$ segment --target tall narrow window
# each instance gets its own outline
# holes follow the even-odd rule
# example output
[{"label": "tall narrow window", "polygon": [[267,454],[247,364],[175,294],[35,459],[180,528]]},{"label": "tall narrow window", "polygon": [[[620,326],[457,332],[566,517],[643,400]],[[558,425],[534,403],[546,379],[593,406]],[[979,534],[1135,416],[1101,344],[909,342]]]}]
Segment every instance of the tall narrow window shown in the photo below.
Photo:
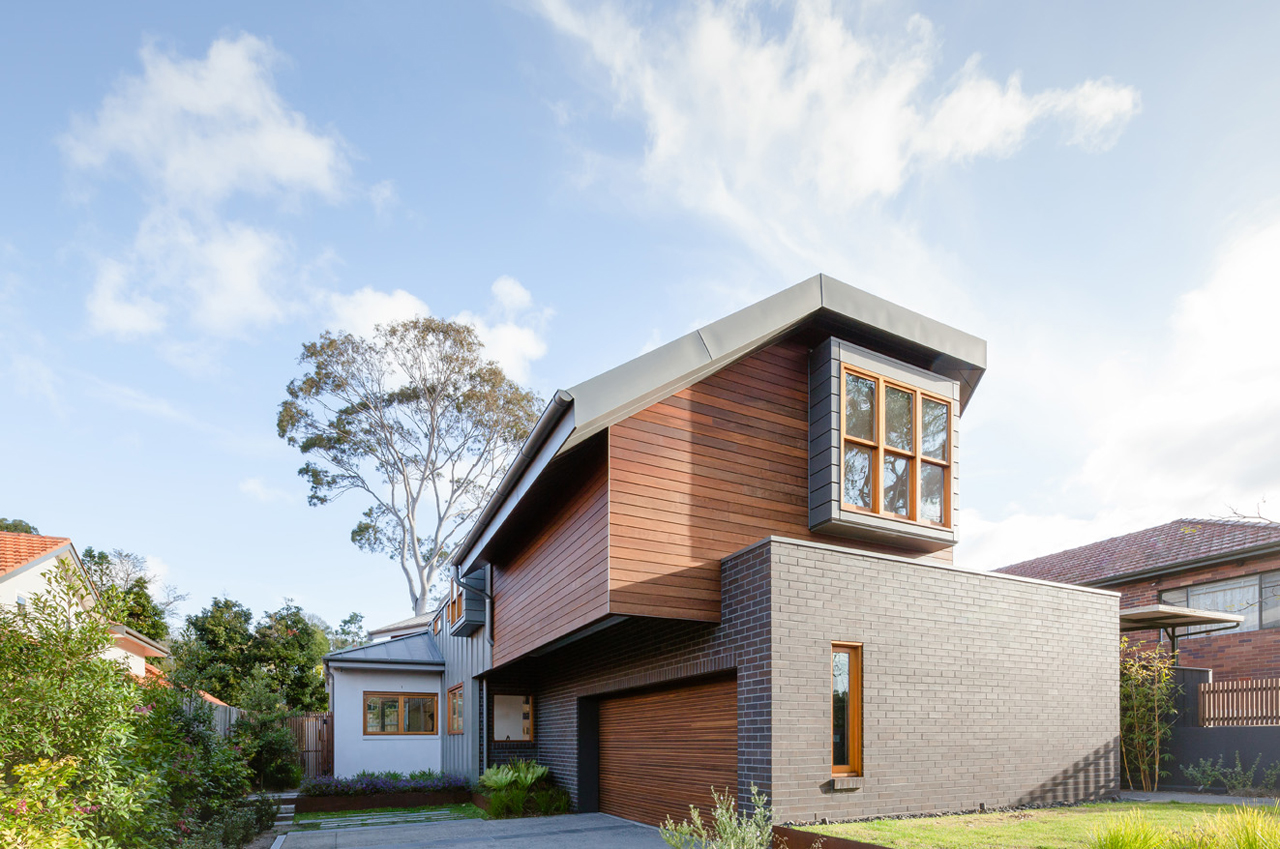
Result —
[{"label": "tall narrow window", "polygon": [[845,508],[942,526],[950,526],[951,406],[948,400],[845,366],[842,383],[841,494]]},{"label": "tall narrow window", "polygon": [[460,734],[464,732],[463,693],[463,686],[461,682],[448,690],[447,701],[448,734]]},{"label": "tall narrow window", "polygon": [[831,682],[832,728],[832,773],[838,775],[862,775],[862,645],[851,643],[836,643],[832,645]]}]

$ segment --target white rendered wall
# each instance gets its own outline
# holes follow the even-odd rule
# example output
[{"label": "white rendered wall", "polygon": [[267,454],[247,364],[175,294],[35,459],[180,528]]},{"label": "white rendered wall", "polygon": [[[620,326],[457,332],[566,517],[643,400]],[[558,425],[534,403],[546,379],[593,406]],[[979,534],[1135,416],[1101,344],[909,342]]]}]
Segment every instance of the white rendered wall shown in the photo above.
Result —
[{"label": "white rendered wall", "polygon": [[56,565],[56,560],[49,558],[45,561],[27,565],[9,574],[0,584],[0,605],[14,606],[20,597],[30,604],[32,597],[38,594],[45,594],[49,591],[48,574]]},{"label": "white rendered wall", "polygon": [[[409,670],[359,670],[336,668],[332,670],[333,680],[332,708],[334,716],[334,775],[346,778],[364,770],[379,772],[395,771],[407,774],[419,770],[442,770],[441,729],[445,721],[444,695],[441,691],[441,673]],[[436,735],[364,735],[363,696],[365,692],[392,693],[433,693],[437,695]]]}]

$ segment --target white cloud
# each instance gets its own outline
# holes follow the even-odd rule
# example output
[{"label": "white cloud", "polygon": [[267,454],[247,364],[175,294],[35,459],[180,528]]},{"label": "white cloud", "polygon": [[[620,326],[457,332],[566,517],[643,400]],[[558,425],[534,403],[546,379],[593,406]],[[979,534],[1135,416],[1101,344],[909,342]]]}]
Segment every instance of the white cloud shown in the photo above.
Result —
[{"label": "white cloud", "polygon": [[464,312],[454,317],[454,320],[472,325],[485,346],[487,356],[496,361],[513,380],[522,383],[529,382],[532,363],[545,355],[547,348],[544,336],[547,324],[554,313],[551,309],[536,306],[530,292],[514,278],[502,275],[490,286],[493,300],[488,312],[482,316],[469,312]]},{"label": "white cloud", "polygon": [[270,503],[289,502],[294,500],[293,495],[282,489],[271,487],[258,477],[251,477],[240,482],[238,488],[240,492],[262,503]]},{"label": "white cloud", "polygon": [[[609,190],[677,203],[738,235],[747,247],[789,278],[818,271],[859,270],[858,284],[893,297],[899,287],[916,291],[907,301],[938,302],[937,292],[948,285],[911,229],[881,213],[879,202],[897,195],[914,173],[980,157],[1007,157],[1021,148],[1036,124],[1056,124],[1068,144],[1105,150],[1140,107],[1137,91],[1101,78],[1071,87],[1026,94],[1016,73],[1003,82],[984,74],[975,55],[941,87],[936,84],[942,53],[931,23],[917,14],[895,31],[865,34],[825,0],[801,0],[780,33],[765,23],[762,3],[730,2],[688,4],[657,20],[638,22],[616,2],[589,5],[566,0],[540,0],[541,11],[557,29],[585,47],[594,66],[604,69],[613,106],[642,120],[647,141],[639,164],[617,162]],[[601,153],[588,154],[593,175],[604,171]],[[625,185],[638,171],[642,186]]]},{"label": "white cloud", "polygon": [[428,305],[416,296],[400,288],[387,294],[367,286],[349,294],[332,293],[328,297],[330,316],[328,322],[331,329],[367,337],[373,334],[374,326],[431,314]]},{"label": "white cloud", "polygon": [[144,559],[147,576],[151,578],[153,582],[160,584],[165,583],[167,577],[171,571],[170,565],[161,558],[155,555],[144,555]]},{"label": "white cloud", "polygon": [[376,214],[381,217],[389,213],[399,203],[399,196],[394,184],[391,180],[383,180],[370,187],[368,194]]},{"label": "white cloud", "polygon": [[239,192],[262,194],[313,192],[332,199],[338,197],[348,166],[338,138],[315,132],[301,113],[289,109],[276,90],[271,71],[283,58],[270,44],[247,33],[236,38],[215,40],[204,59],[186,59],[167,53],[151,42],[141,48],[142,75],[123,77],[92,118],[76,117],[61,143],[71,165],[95,172],[121,159],[170,202],[200,208]]},{"label": "white cloud", "polygon": [[[1074,367],[1064,356],[1049,370],[1030,364],[1042,386],[1050,373],[1053,391],[1030,401],[1035,411],[1024,410],[1028,428],[1049,421],[1045,441],[1066,446],[1055,434],[1076,433],[1078,443],[1087,446],[1081,457],[1062,460],[1079,465],[1042,499],[1085,506],[1077,511],[1047,512],[1015,504],[983,514],[963,511],[960,530],[964,561],[989,568],[1181,518],[1228,515],[1233,509],[1250,513],[1263,501],[1280,493],[1280,457],[1273,423],[1280,420],[1280,347],[1275,342],[1274,317],[1280,310],[1280,224],[1280,219],[1244,232],[1224,246],[1206,283],[1180,297],[1169,319],[1167,344],[1143,356],[1122,350]],[[1045,470],[1030,470],[1012,487],[1030,493]]]},{"label": "white cloud", "polygon": [[142,74],[123,77],[92,117],[77,116],[59,142],[73,170],[98,177],[117,174],[142,180],[148,205],[131,246],[119,255],[98,260],[96,278],[86,302],[92,328],[124,338],[172,334],[232,337],[287,319],[298,308],[300,274],[287,239],[267,228],[222,217],[221,204],[238,196],[270,197],[291,205],[308,196],[340,200],[349,169],[343,144],[334,134],[313,129],[302,114],[290,109],[277,92],[272,73],[282,57],[264,40],[246,34],[214,41],[205,58],[179,58],[149,43],[141,49]]}]

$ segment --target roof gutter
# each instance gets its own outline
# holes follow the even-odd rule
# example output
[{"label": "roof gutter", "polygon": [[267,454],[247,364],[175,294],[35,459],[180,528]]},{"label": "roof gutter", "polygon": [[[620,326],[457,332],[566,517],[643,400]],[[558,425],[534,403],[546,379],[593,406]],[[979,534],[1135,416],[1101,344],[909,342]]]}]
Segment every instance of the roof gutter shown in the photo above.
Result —
[{"label": "roof gutter", "polygon": [[1087,582],[1081,585],[1095,587],[1104,587],[1127,583],[1144,578],[1155,577],[1196,568],[1210,566],[1263,556],[1280,552],[1280,543],[1272,542],[1219,554],[1206,556],[1144,570]]},{"label": "roof gutter", "polygon": [[490,522],[499,511],[528,468],[573,402],[573,396],[563,390],[556,391],[511,465],[500,481],[498,487],[452,559],[452,565],[462,565]]}]

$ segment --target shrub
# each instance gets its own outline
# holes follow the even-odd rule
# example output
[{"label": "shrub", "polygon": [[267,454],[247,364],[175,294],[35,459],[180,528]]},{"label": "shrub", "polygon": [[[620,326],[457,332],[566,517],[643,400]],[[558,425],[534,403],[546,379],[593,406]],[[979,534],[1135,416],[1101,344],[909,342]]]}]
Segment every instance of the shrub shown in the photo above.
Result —
[{"label": "shrub", "polygon": [[771,849],[773,843],[772,816],[767,799],[753,783],[750,789],[753,810],[751,814],[739,814],[733,792],[726,790],[723,794],[713,791],[715,805],[710,824],[705,823],[697,808],[690,805],[690,818],[677,825],[669,816],[661,828],[660,833],[665,842],[674,849]]},{"label": "shrub", "polygon": [[1221,770],[1221,758],[1216,766],[1210,758],[1203,758],[1194,766],[1182,766],[1181,770],[1186,778],[1201,789],[1210,787],[1222,779]]},{"label": "shrub", "polygon": [[489,795],[489,814],[491,818],[496,819],[515,818],[524,816],[529,794],[527,790],[513,783],[501,789],[491,791]]},{"label": "shrub", "polygon": [[254,812],[248,809],[233,809],[224,811],[188,836],[181,844],[182,849],[239,849],[248,843],[259,833]]},{"label": "shrub", "polygon": [[1143,649],[1131,647],[1126,638],[1121,638],[1120,707],[1121,750],[1123,770],[1130,787],[1150,791],[1158,789],[1159,779],[1169,773],[1161,768],[1161,762],[1170,757],[1164,745],[1172,727],[1175,710],[1176,683],[1173,676],[1174,658],[1161,647]]},{"label": "shrub", "polygon": [[249,805],[249,809],[253,814],[256,833],[260,833],[272,827],[275,823],[280,811],[280,805],[271,797],[264,794],[258,794]]},{"label": "shrub", "polygon": [[570,812],[572,801],[570,795],[565,789],[558,786],[539,788],[532,793],[531,804],[535,815],[544,816],[566,814]]},{"label": "shrub", "polygon": [[11,849],[89,849],[84,837],[89,832],[88,813],[72,796],[68,789],[75,777],[77,760],[69,757],[56,762],[42,759],[33,764],[14,767],[12,783],[0,783],[0,844]]},{"label": "shrub", "polygon": [[365,773],[354,777],[342,778],[323,776],[301,781],[300,793],[307,796],[361,796],[388,793],[453,791],[462,791],[471,789],[468,780],[457,775],[431,773],[422,778],[388,778],[378,774]]},{"label": "shrub", "polygon": [[1235,768],[1223,768],[1221,758],[1218,765],[1221,778],[1229,795],[1238,795],[1253,788],[1255,774],[1261,760],[1261,753],[1251,767],[1246,770],[1242,765],[1239,750],[1235,755]]},{"label": "shrub", "polygon": [[295,737],[287,722],[290,712],[281,693],[263,669],[256,669],[241,685],[241,708],[245,712],[234,728],[233,736],[245,753],[252,773],[254,785],[260,789],[283,790],[297,787],[303,777]]}]

